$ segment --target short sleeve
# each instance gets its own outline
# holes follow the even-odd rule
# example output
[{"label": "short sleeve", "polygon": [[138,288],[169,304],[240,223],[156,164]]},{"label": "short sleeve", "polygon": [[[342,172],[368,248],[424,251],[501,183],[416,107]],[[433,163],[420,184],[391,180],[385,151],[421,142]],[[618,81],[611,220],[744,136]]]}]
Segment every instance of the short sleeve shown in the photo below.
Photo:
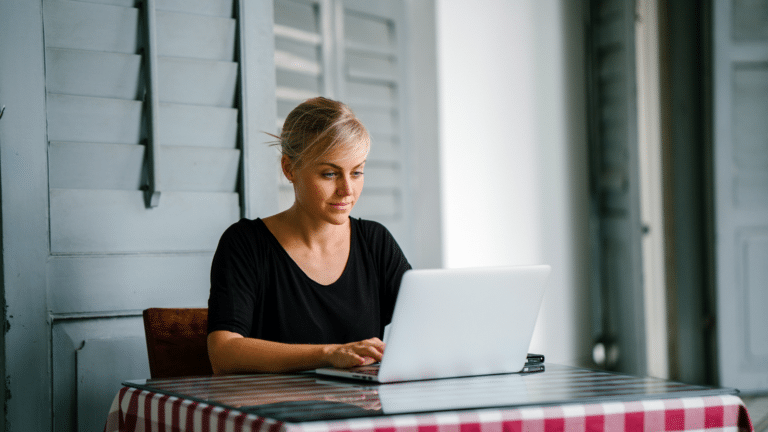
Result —
[{"label": "short sleeve", "polygon": [[210,296],[208,302],[208,333],[219,330],[225,330],[240,334],[247,337],[251,332],[256,300],[260,286],[256,263],[256,256],[253,244],[254,240],[246,220],[242,220],[227,229],[222,235],[212,261],[210,278],[211,282]]}]

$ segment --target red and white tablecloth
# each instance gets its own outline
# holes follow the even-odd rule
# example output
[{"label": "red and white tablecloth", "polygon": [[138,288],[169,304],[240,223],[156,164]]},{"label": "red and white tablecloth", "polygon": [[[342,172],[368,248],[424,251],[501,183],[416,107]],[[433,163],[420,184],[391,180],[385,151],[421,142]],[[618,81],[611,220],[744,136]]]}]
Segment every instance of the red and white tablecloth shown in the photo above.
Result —
[{"label": "red and white tablecloth", "polygon": [[123,387],[114,399],[105,428],[105,432],[162,431],[172,432],[189,431],[239,432],[244,431],[279,432],[340,432],[365,431],[388,432],[489,432],[590,431],[753,431],[745,405],[739,397],[731,395],[692,397],[592,404],[573,404],[557,406],[492,409],[362,418],[321,422],[288,423],[266,419],[239,411],[130,387]]}]

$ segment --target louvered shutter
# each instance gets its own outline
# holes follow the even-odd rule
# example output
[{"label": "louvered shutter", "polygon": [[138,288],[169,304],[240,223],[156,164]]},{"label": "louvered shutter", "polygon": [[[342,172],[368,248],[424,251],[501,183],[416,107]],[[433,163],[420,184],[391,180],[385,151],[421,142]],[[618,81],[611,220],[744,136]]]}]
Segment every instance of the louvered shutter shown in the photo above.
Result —
[{"label": "louvered shutter", "polygon": [[123,5],[51,0],[45,3],[46,65],[51,210],[51,249],[54,254],[212,250],[222,230],[240,216],[236,186],[240,152],[237,147],[238,115],[236,96],[238,69],[235,60],[235,27],[231,2],[219,2],[218,8],[205,4],[200,8],[181,3],[159,1],[157,9],[157,62],[159,97],[156,142],[159,147],[158,176],[164,188],[162,204],[151,211],[144,208],[141,189],[145,182],[146,105],[142,101],[146,85],[142,55],[141,12],[128,1]]},{"label": "louvered shutter", "polygon": [[405,123],[404,59],[405,27],[403,23],[403,6],[401,2],[383,1],[344,1],[342,10],[344,39],[340,47],[342,68],[340,86],[340,93],[368,128],[372,138],[372,146],[365,172],[366,182],[364,195],[354,209],[354,215],[383,222],[393,234],[407,254],[411,248],[411,231],[409,173],[407,163]]},{"label": "louvered shutter", "polygon": [[[303,100],[312,96],[321,95],[340,100],[348,104],[368,128],[372,138],[372,145],[365,171],[365,189],[351,215],[381,222],[391,231],[407,254],[411,248],[412,237],[411,195],[407,154],[404,57],[405,41],[404,7],[401,1],[325,1],[275,0],[275,36],[278,115],[279,126],[290,110]],[[286,208],[293,203],[293,190],[284,179],[281,183],[281,208]]]},{"label": "louvered shutter", "polygon": [[[265,154],[273,154],[257,134],[275,123],[272,24],[272,5],[264,2],[234,2],[230,0],[161,0],[140,2],[133,0],[43,0],[46,78],[51,254],[47,269],[49,311],[52,317],[53,407],[56,430],[88,430],[103,427],[104,415],[121,379],[146,376],[147,367],[140,310],[149,307],[205,306],[208,297],[210,260],[223,231],[243,215],[275,212],[277,200],[275,176],[264,176]],[[149,183],[149,114],[153,114],[156,180],[160,194],[157,207],[147,208],[144,191]],[[148,95],[148,60],[155,61],[154,101]],[[153,5],[154,27],[148,27],[142,6]],[[147,46],[149,29],[154,29],[155,42],[150,50]],[[133,367],[114,374],[116,364],[126,364]],[[134,361],[109,361],[116,356]]]},{"label": "louvered shutter", "polygon": [[[334,98],[333,86],[331,81],[334,69],[332,53],[330,49],[332,45],[332,19],[330,2],[324,1],[276,0],[274,6],[274,20],[277,122],[275,129],[278,136],[287,115],[291,110],[303,101],[312,97],[323,96]],[[273,171],[279,182],[279,207],[282,211],[292,205],[294,198],[292,185],[282,176],[277,157]]]},{"label": "louvered shutter", "polygon": [[590,138],[591,180],[591,224],[594,228],[592,257],[595,269],[592,280],[594,303],[597,307],[593,312],[596,319],[597,339],[605,345],[609,358],[613,348],[618,348],[618,357],[615,363],[609,361],[606,367],[633,374],[644,374],[646,366],[642,273],[640,208],[637,131],[637,98],[635,84],[634,2],[619,0],[596,0],[591,2],[590,31],[590,98],[591,134]]}]

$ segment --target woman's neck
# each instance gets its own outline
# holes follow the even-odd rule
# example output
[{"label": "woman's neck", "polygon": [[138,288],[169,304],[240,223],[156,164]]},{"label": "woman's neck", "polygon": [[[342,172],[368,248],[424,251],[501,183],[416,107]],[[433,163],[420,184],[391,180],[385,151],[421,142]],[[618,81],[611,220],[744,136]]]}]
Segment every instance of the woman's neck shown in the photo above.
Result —
[{"label": "woman's neck", "polygon": [[279,229],[281,235],[288,235],[284,239],[294,244],[297,242],[310,249],[316,249],[325,250],[334,248],[340,242],[348,241],[350,230],[350,223],[348,218],[345,224],[340,225],[332,224],[312,217],[303,212],[294,205],[293,207],[267,219],[274,219],[276,223],[274,227]]}]

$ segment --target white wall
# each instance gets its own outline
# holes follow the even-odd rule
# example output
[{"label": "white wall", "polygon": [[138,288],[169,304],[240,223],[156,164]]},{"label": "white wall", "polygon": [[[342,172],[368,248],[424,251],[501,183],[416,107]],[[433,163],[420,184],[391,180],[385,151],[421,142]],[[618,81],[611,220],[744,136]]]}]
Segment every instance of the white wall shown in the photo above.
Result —
[{"label": "white wall", "polygon": [[410,262],[416,268],[438,268],[443,266],[440,191],[440,150],[438,131],[437,83],[435,79],[437,72],[435,18],[435,0],[406,0],[406,18],[408,22],[408,60],[406,64],[408,78],[406,92],[408,99],[407,104],[409,108],[407,122],[412,151],[410,169],[413,211],[414,230],[413,254],[408,256]]},{"label": "white wall", "polygon": [[566,0],[480,0],[469,2],[458,0],[436,0],[437,56],[443,255],[444,267],[455,267],[547,263],[553,270],[530,351],[544,353],[550,361],[567,364],[586,365],[591,351],[588,298],[588,211],[585,89],[582,5]]}]

